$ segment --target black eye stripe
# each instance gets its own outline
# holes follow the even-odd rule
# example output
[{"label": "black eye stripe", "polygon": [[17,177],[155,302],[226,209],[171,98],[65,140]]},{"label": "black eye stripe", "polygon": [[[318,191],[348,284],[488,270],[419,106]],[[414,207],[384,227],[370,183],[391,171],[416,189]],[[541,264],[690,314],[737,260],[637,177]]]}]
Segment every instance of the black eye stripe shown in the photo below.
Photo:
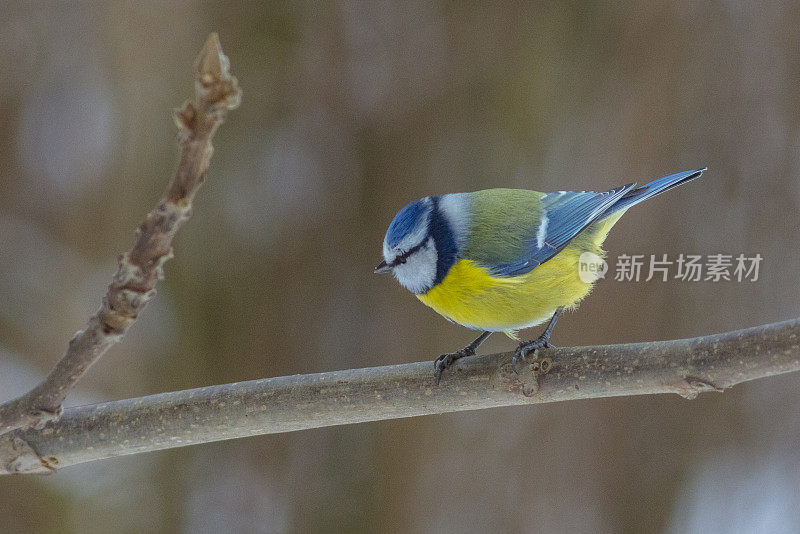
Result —
[{"label": "black eye stripe", "polygon": [[402,253],[396,257],[392,264],[392,265],[396,265],[405,263],[408,257],[419,250],[424,246],[425,242],[424,240],[423,242]]}]

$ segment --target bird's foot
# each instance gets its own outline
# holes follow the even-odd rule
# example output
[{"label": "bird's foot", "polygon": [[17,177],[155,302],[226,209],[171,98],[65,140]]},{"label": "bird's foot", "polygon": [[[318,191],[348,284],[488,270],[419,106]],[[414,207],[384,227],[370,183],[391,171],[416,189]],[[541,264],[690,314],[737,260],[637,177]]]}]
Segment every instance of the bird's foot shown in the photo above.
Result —
[{"label": "bird's foot", "polygon": [[[543,348],[556,348],[549,341],[555,326],[564,311],[564,307],[559,307],[555,311],[547,326],[541,335],[537,338],[533,340],[520,343],[512,360],[512,370],[522,377],[523,387],[523,394],[526,396],[531,396],[539,390],[539,377],[549,372],[552,367],[552,360],[547,357],[542,358],[538,357],[529,362],[527,356]],[[523,372],[524,365],[520,365],[520,362],[530,365],[530,373]]]},{"label": "bird's foot", "polygon": [[440,381],[443,372],[453,364],[457,360],[464,357],[475,355],[475,349],[466,346],[465,348],[455,352],[441,355],[434,361],[434,366],[435,370],[434,374],[435,384],[438,385]]},{"label": "bird's foot", "polygon": [[477,338],[464,348],[456,352],[444,354],[438,357],[434,362],[435,371],[434,376],[436,385],[439,384],[443,371],[449,367],[454,361],[463,357],[475,355],[477,348],[493,333],[490,331],[484,331]]},{"label": "bird's foot", "polygon": [[555,348],[555,346],[549,342],[549,337],[544,335],[544,334],[533,340],[522,342],[515,351],[515,355],[513,359],[513,364],[518,361],[527,362],[527,356],[543,348]]}]

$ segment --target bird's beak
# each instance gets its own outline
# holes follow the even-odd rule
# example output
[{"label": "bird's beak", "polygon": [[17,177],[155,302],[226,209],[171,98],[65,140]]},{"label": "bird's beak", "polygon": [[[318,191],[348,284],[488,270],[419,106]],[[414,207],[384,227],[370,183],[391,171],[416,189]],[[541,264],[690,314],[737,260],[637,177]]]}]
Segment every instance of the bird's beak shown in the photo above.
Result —
[{"label": "bird's beak", "polygon": [[382,261],[374,270],[375,275],[376,274],[381,274],[391,272],[392,268],[393,267],[385,262],[387,261]]}]

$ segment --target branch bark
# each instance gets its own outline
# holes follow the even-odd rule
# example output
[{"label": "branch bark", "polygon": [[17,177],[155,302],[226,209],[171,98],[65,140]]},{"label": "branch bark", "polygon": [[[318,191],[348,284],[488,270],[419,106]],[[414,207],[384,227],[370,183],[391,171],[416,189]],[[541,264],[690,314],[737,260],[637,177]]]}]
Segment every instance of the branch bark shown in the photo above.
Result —
[{"label": "branch bark", "polygon": [[192,201],[203,181],[213,150],[211,142],[218,127],[224,121],[227,111],[239,105],[240,93],[236,78],[230,74],[228,58],[223,54],[217,35],[211,33],[195,64],[195,103],[188,102],[174,114],[179,136],[180,160],[173,182],[156,208],[148,214],[138,228],[133,248],[119,257],[119,267],[97,312],[90,319],[86,328],[76,333],[62,358],[42,383],[26,394],[0,406],[0,434],[31,425],[40,425],[61,415],[61,404],[86,370],[112,346],[118,343],[146,305],[155,295],[155,286],[163,277],[163,266],[172,256],[171,244],[178,230],[191,216]]},{"label": "branch bark", "polygon": [[439,386],[433,386],[433,366],[428,362],[273,378],[186,390],[69,409],[58,421],[48,423],[41,429],[29,429],[0,436],[0,474],[44,472],[94,460],[213,441],[337,425],[512,405],[543,403],[578,399],[673,392],[690,399],[705,391],[719,391],[745,381],[800,370],[800,318],[791,320],[727,333],[689,339],[618,345],[550,349],[541,352],[540,358],[512,368],[512,353],[464,358],[446,371]]}]

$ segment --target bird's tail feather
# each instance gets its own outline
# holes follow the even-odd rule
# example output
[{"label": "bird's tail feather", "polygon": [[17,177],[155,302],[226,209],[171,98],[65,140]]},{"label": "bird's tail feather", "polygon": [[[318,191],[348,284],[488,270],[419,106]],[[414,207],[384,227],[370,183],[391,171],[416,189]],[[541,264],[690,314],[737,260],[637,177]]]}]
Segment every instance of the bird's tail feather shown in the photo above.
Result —
[{"label": "bird's tail feather", "polygon": [[609,207],[600,218],[605,218],[615,213],[626,210],[632,206],[668,190],[700,177],[706,168],[689,171],[685,171],[660,178],[640,187],[631,190],[624,195],[616,202]]}]

